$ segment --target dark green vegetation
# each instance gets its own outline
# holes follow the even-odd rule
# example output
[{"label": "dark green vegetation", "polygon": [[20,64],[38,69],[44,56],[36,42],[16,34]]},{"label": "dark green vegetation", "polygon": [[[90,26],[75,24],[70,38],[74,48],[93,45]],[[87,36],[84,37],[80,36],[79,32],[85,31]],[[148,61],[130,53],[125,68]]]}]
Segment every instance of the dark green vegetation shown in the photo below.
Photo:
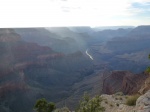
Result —
[{"label": "dark green vegetation", "polygon": [[46,99],[43,98],[38,100],[37,101],[34,107],[34,110],[36,110],[36,112],[51,112],[56,108],[54,103],[52,102],[47,102]]},{"label": "dark green vegetation", "polygon": [[[77,109],[76,108],[76,112],[104,112],[105,110],[105,108],[101,106],[101,104],[102,98],[100,96],[96,96],[92,98],[90,98],[88,94],[84,94],[84,95],[81,101],[80,102],[80,103]],[[54,109],[54,112],[69,112],[69,109],[67,107],[59,108],[56,109],[55,104],[51,102],[48,103],[44,98],[37,100],[35,106],[34,105],[34,110],[36,110],[36,112],[52,112]]]},{"label": "dark green vegetation", "polygon": [[90,98],[88,94],[84,94],[84,95],[81,101],[80,102],[79,106],[77,110],[77,112],[104,112],[105,110],[105,108],[101,106],[101,104],[102,98],[100,96],[96,96],[91,99]]},{"label": "dark green vegetation", "polygon": [[70,111],[67,107],[61,107],[63,108],[58,108],[53,112],[70,112]]},{"label": "dark green vegetation", "polygon": [[133,95],[128,97],[126,103],[126,105],[131,106],[135,106],[136,105],[136,101],[139,97],[141,95],[136,94],[138,95]]},{"label": "dark green vegetation", "polygon": [[[150,65],[148,68],[147,66],[146,73],[150,74]],[[150,60],[150,53],[148,57]]]},{"label": "dark green vegetation", "polygon": [[147,67],[146,72],[149,73],[150,73],[150,67]]}]

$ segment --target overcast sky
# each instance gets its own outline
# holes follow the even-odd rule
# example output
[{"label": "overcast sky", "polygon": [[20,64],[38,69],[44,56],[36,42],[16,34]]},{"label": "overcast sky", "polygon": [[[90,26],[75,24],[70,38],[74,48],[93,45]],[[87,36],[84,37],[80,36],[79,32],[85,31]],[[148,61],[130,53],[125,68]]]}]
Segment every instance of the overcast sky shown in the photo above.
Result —
[{"label": "overcast sky", "polygon": [[62,26],[104,26],[131,25],[135,26],[140,25],[146,25],[150,24],[150,0],[0,0],[0,27],[41,27]]}]

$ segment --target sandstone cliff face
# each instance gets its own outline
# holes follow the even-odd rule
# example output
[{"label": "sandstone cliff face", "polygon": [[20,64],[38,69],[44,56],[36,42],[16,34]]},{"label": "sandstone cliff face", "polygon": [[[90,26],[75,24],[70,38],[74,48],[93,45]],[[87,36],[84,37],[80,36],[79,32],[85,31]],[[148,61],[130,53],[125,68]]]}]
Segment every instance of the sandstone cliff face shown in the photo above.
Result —
[{"label": "sandstone cliff face", "polygon": [[118,91],[121,91],[122,87],[123,78],[128,74],[129,74],[129,72],[123,71],[113,71],[110,75],[103,80],[103,91],[102,92],[106,94],[112,94]]},{"label": "sandstone cliff face", "polygon": [[136,102],[136,108],[137,112],[150,112],[150,90],[148,91],[143,95],[138,98]]},{"label": "sandstone cliff face", "polygon": [[137,91],[141,94],[143,94],[146,93],[149,89],[150,91],[150,75],[148,73],[147,76],[148,77],[142,85],[139,91]]},{"label": "sandstone cliff face", "polygon": [[103,93],[109,94],[113,94],[117,92],[121,91],[125,94],[133,94],[138,92],[142,85],[145,81],[148,76],[147,75],[143,73],[139,74],[134,74],[130,72],[126,71],[114,71],[108,76],[110,77],[108,77],[103,80]]},{"label": "sandstone cliff face", "polygon": [[125,76],[122,84],[122,89],[123,93],[128,94],[135,94],[139,91],[141,87],[145,82],[145,80],[149,77],[144,73],[140,73],[142,74],[135,74],[131,76],[129,75],[130,76]]}]

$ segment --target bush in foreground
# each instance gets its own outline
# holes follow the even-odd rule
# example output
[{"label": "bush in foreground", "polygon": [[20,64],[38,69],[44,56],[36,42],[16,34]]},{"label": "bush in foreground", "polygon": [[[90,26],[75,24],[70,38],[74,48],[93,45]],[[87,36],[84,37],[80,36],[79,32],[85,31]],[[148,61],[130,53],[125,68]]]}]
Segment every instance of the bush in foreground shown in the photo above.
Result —
[{"label": "bush in foreground", "polygon": [[137,95],[130,96],[127,98],[126,105],[131,106],[132,106],[136,105],[136,101],[139,97],[140,95],[137,94]]},{"label": "bush in foreground", "polygon": [[77,112],[104,112],[105,110],[105,108],[101,106],[101,104],[102,98],[99,96],[93,97],[95,98],[90,99],[89,95],[85,94],[83,98],[80,102],[79,109],[78,107]]},{"label": "bush in foreground", "polygon": [[[150,74],[150,66],[146,68],[148,69],[145,70],[146,73]],[[150,53],[148,57],[150,60]]]},{"label": "bush in foreground", "polygon": [[70,110],[66,107],[62,107],[64,108],[60,108],[53,111],[55,112],[70,112]]},{"label": "bush in foreground", "polygon": [[34,110],[37,112],[51,112],[56,108],[54,103],[52,102],[47,102],[45,98],[44,98],[37,100],[36,105],[35,103]]}]

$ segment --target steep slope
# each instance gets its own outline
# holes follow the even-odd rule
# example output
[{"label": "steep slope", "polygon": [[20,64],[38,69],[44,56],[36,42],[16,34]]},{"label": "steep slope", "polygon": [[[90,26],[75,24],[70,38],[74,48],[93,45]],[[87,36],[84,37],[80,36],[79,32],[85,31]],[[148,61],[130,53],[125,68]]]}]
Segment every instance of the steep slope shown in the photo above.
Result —
[{"label": "steep slope", "polygon": [[143,95],[142,95],[137,99],[136,104],[136,109],[134,109],[138,112],[148,112],[150,109],[150,90],[148,91]]},{"label": "steep slope", "polygon": [[55,52],[50,48],[45,46],[41,46],[35,43],[31,43],[23,41],[20,35],[16,33],[13,29],[0,29],[0,52],[1,50],[0,59],[1,63],[0,64],[0,78],[1,76],[0,83],[0,102],[1,104],[0,111],[5,112],[31,112],[34,104],[37,99],[44,97],[51,101],[55,101],[55,102],[59,101],[63,98],[68,97],[71,93],[71,86],[76,82],[80,81],[84,76],[89,75],[93,73],[92,63],[91,60],[79,51],[68,55],[63,55],[65,54]]},{"label": "steep slope", "polygon": [[121,92],[120,91],[124,93],[125,94],[134,94],[138,93],[138,92],[143,84],[144,84],[145,81],[148,77],[149,76],[144,73],[138,74],[134,74],[130,72],[126,71],[114,71],[108,76],[110,77],[105,78],[103,81],[103,87],[102,92],[106,94],[113,94],[117,92]]}]

